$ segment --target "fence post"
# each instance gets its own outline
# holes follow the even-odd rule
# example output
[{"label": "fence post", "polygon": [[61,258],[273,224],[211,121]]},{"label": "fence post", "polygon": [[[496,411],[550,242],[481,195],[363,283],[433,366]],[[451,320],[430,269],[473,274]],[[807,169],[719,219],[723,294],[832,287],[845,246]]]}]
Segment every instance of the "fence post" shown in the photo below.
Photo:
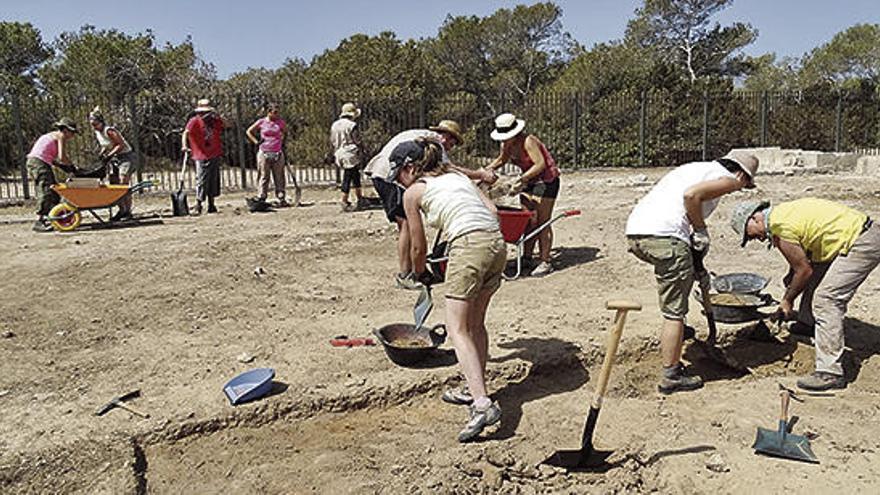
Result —
[{"label": "fence post", "polygon": [[709,123],[709,102],[708,89],[704,89],[703,96],[703,117],[702,140],[702,159],[703,161],[707,160],[708,154],[708,145]]},{"label": "fence post", "polygon": [[419,124],[418,128],[423,129],[427,127],[427,104],[426,97],[424,92],[422,92],[420,97],[419,108]]},{"label": "fence post", "polygon": [[842,115],[843,97],[841,92],[838,92],[835,120],[835,152],[839,152],[841,148],[842,134]]},{"label": "fence post", "polygon": [[129,107],[130,117],[132,124],[132,145],[137,167],[137,182],[141,182],[143,180],[142,175],[142,170],[144,167],[143,157],[140,148],[140,137],[138,121],[137,117],[135,96],[133,94],[129,96]]},{"label": "fence post", "polygon": [[573,95],[572,114],[573,123],[572,128],[573,135],[572,144],[573,167],[577,169],[579,162],[580,134],[580,103],[579,92],[575,91]]},{"label": "fence post", "polygon": [[768,120],[768,98],[767,91],[762,91],[761,96],[760,125],[760,146],[765,147],[767,142]]},{"label": "fence post", "polygon": [[640,97],[640,109],[639,132],[639,154],[640,166],[644,167],[646,164],[646,121],[647,99],[647,90],[642,90]]},{"label": "fence post", "polygon": [[242,111],[242,97],[240,93],[236,97],[236,133],[238,140],[238,149],[241,178],[241,186],[242,190],[246,190],[246,175],[245,148],[242,124],[243,120]]},{"label": "fence post", "polygon": [[14,123],[17,149],[19,153],[19,159],[21,179],[23,187],[24,199],[30,199],[30,195],[28,177],[28,172],[26,164],[26,154],[22,126],[20,102],[17,91],[11,91],[12,103],[12,111]]}]

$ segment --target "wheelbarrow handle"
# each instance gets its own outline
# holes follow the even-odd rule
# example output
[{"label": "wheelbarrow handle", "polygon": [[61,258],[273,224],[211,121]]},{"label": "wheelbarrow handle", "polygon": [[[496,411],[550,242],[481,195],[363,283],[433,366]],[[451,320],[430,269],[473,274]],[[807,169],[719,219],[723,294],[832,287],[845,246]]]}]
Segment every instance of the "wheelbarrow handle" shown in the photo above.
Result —
[{"label": "wheelbarrow handle", "polygon": [[574,210],[568,210],[553,217],[537,227],[527,235],[522,238],[520,242],[525,242],[538,235],[542,231],[549,226],[559,220],[563,218],[580,215],[581,211],[576,209]]}]

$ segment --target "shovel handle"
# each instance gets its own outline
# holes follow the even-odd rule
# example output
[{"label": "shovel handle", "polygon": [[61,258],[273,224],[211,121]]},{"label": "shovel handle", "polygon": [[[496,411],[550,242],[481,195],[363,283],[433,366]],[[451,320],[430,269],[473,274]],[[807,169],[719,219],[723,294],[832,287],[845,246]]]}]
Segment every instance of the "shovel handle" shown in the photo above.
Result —
[{"label": "shovel handle", "polygon": [[786,389],[781,389],[780,392],[781,402],[780,421],[784,422],[788,422],[788,412],[790,401],[790,392]]},{"label": "shovel handle", "polygon": [[139,416],[143,418],[149,418],[149,414],[140,411],[122,402],[119,402],[115,405],[129,412]]},{"label": "shovel handle", "polygon": [[627,312],[631,310],[637,311],[641,309],[641,305],[637,303],[629,301],[609,301],[605,304],[607,309],[611,309],[616,311],[613,326],[609,334],[602,366],[597,385],[591,405],[592,408],[597,410],[601,408],[603,398],[605,394],[614,360],[622,334],[626,318]]}]

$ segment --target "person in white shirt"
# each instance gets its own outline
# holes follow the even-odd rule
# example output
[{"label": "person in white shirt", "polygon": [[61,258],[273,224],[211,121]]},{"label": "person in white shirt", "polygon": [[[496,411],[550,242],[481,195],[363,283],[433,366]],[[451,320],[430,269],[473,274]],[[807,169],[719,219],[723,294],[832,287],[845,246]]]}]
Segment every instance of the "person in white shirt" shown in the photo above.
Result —
[{"label": "person in white shirt", "polygon": [[388,178],[391,168],[390,155],[399,144],[418,139],[426,139],[439,143],[442,148],[442,162],[473,180],[481,180],[492,184],[497,178],[494,172],[484,169],[473,170],[451,163],[447,153],[455,146],[464,142],[459,124],[451,120],[442,120],[438,125],[423,129],[415,129],[404,131],[394,136],[368,164],[364,172],[371,176],[373,185],[382,202],[388,221],[398,225],[398,250],[399,271],[395,277],[397,287],[412,290],[420,288],[420,284],[415,280],[409,256],[410,242],[402,200],[403,196],[403,189],[394,179]]},{"label": "person in white shirt", "polygon": [[486,426],[496,423],[501,419],[501,408],[487,396],[485,372],[488,355],[488,337],[485,325],[486,310],[492,297],[501,284],[502,272],[506,262],[506,246],[501,234],[495,205],[482,193],[468,177],[454,170],[442,161],[442,147],[438,144],[423,139],[399,144],[391,154],[392,167],[389,177],[406,187],[403,202],[411,243],[410,257],[414,273],[423,284],[430,285],[434,278],[426,269],[426,242],[423,215],[427,224],[441,230],[448,243],[448,262],[445,276],[446,294],[446,324],[469,391],[444,395],[444,401],[469,405],[469,421],[458,436],[458,441],[465,442],[476,438]]},{"label": "person in white shirt", "polygon": [[[330,132],[330,139],[334,149],[335,164],[342,169],[342,181],[341,186],[343,211],[350,211],[364,207],[365,203],[361,190],[361,142],[356,121],[361,114],[361,110],[352,103],[344,103],[339,118],[332,124]],[[349,201],[349,193],[352,188],[354,191],[357,203],[353,207]]]},{"label": "person in white shirt", "polygon": [[629,251],[641,260],[653,265],[658,288],[659,302],[664,321],[660,343],[663,369],[658,390],[664,394],[700,388],[703,383],[700,377],[687,375],[681,361],[685,320],[688,310],[688,297],[694,281],[694,256],[704,257],[711,241],[704,221],[713,212],[722,196],[741,189],[754,187],[753,179],[758,167],[758,158],[745,152],[733,151],[724,157],[715,161],[687,163],[666,174],[637,204],[629,216],[626,227]]}]

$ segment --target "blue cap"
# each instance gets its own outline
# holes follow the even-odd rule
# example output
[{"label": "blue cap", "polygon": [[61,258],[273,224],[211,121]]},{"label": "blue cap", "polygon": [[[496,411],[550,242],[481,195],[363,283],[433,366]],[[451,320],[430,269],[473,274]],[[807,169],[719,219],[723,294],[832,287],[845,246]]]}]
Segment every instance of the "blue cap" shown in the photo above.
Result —
[{"label": "blue cap", "polygon": [[389,182],[396,180],[400,172],[406,165],[423,159],[426,145],[423,141],[406,141],[396,146],[389,157],[389,161],[391,165],[388,177]]}]

